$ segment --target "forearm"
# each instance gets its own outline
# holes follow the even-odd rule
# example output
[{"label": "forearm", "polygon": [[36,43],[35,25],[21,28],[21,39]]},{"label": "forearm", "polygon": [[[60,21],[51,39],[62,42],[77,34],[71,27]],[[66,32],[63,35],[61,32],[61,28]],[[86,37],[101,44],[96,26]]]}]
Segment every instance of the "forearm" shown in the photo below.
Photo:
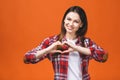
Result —
[{"label": "forearm", "polygon": [[39,51],[37,51],[36,56],[35,54],[36,58],[40,58],[41,56],[46,55],[51,52],[52,48],[53,50],[54,45],[52,45]]},{"label": "forearm", "polygon": [[39,51],[37,51],[36,55],[35,53],[36,58],[40,58],[41,56],[46,55],[49,53],[49,49],[48,48],[44,48],[46,49],[43,49]]},{"label": "forearm", "polygon": [[47,57],[45,56],[49,53],[47,48],[43,49],[42,49],[38,51],[35,51],[27,52],[24,57],[24,62],[28,64],[29,63],[36,63],[43,59],[45,58],[43,57]]},{"label": "forearm", "polygon": [[87,48],[80,46],[75,46],[75,50],[83,54],[87,55],[91,55],[91,52],[89,48]]}]

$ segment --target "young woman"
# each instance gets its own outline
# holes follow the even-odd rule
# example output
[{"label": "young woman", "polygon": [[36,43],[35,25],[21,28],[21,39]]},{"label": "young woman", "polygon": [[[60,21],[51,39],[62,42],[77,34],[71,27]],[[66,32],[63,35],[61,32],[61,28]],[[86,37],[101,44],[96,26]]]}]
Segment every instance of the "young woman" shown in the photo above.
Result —
[{"label": "young woman", "polygon": [[88,24],[86,15],[84,11],[81,7],[77,6],[72,6],[66,11],[63,17],[61,27],[61,31],[59,35],[55,35],[47,38],[43,40],[39,46],[30,51],[25,54],[24,58],[24,62],[27,63],[36,63],[46,58],[47,58],[52,62],[54,71],[55,72],[54,76],[54,80],[90,80],[90,75],[89,77],[88,70],[89,60],[93,58],[94,59],[97,61],[101,62],[105,62],[107,59],[107,53],[99,46],[89,38],[86,38],[85,35],[87,31]]}]

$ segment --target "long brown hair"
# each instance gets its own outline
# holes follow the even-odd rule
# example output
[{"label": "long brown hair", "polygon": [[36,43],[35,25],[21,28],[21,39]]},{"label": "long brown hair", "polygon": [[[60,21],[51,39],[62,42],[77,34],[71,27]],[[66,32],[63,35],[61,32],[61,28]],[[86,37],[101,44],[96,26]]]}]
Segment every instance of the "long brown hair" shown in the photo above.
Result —
[{"label": "long brown hair", "polygon": [[57,39],[61,41],[64,36],[65,36],[66,32],[64,25],[64,20],[66,16],[69,12],[74,12],[78,13],[79,16],[81,20],[83,25],[82,25],[81,29],[80,27],[76,33],[77,38],[79,35],[81,37],[82,43],[84,41],[84,37],[87,31],[88,26],[87,17],[85,11],[79,6],[73,6],[68,9],[66,11],[63,17],[61,25],[61,31],[59,35],[59,39]]}]

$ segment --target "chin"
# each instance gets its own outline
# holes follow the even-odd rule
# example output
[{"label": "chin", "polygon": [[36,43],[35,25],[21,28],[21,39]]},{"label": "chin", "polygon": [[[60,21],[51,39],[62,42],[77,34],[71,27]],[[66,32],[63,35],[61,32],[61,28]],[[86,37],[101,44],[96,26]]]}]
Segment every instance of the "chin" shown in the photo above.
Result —
[{"label": "chin", "polygon": [[67,31],[67,33],[74,33],[71,31]]},{"label": "chin", "polygon": [[73,33],[73,31],[69,30],[67,30],[67,33]]}]

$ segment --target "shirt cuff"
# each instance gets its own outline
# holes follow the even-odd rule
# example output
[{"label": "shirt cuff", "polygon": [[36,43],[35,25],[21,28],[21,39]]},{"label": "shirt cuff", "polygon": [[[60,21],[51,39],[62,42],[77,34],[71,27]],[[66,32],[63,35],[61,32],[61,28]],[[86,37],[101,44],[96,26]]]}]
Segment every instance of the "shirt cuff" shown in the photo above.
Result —
[{"label": "shirt cuff", "polygon": [[26,54],[24,57],[24,63],[28,64],[32,62],[32,61],[36,59],[36,58],[35,54]]}]

